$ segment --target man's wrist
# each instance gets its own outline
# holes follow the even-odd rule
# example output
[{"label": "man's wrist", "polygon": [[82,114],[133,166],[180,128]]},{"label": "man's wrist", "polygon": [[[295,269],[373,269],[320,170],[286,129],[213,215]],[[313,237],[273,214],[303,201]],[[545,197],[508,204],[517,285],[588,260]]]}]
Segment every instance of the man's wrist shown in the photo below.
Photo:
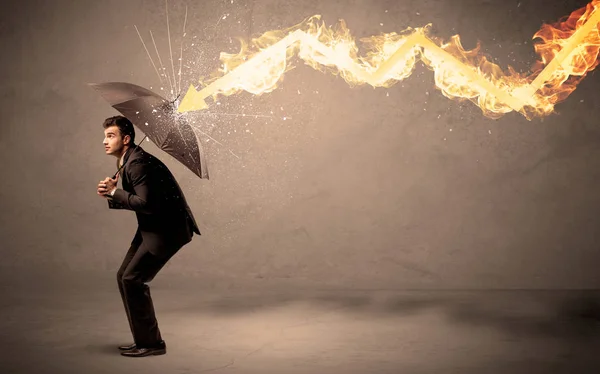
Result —
[{"label": "man's wrist", "polygon": [[114,196],[114,194],[117,189],[117,187],[114,187],[109,193],[110,196]]}]

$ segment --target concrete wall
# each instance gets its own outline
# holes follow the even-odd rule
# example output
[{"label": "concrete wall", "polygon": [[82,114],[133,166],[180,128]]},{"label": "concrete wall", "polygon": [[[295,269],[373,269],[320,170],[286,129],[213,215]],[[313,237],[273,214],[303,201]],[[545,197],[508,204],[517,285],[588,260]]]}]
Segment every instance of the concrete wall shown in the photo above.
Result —
[{"label": "concrete wall", "polygon": [[[239,283],[256,281],[274,284],[288,280],[307,285],[373,288],[599,287],[598,248],[600,158],[598,116],[598,77],[591,73],[565,102],[557,106],[558,114],[530,122],[515,112],[496,120],[486,119],[476,105],[449,100],[434,88],[433,74],[419,63],[412,76],[389,89],[351,88],[341,79],[298,64],[272,93],[254,97],[246,93],[222,99],[208,110],[231,115],[193,114],[220,144],[206,143],[212,180],[201,180],[148,141],[142,146],[166,162],[179,180],[204,235],[195,239],[166,268],[163,273]],[[97,181],[114,173],[114,159],[103,154],[103,119],[116,113],[85,83],[124,80],[160,91],[158,78],[139,39],[135,24],[154,57],[149,31],[153,32],[164,64],[169,63],[165,3],[160,1],[19,2],[3,13],[0,94],[1,99],[0,149],[2,178],[0,221],[2,278],[9,282],[16,273],[33,280],[43,276],[59,277],[74,271],[115,273],[136,228],[134,213],[110,211],[95,191]],[[435,34],[444,37],[459,33],[465,48],[472,49],[478,40],[499,65],[525,71],[536,59],[531,39],[543,22],[554,22],[587,3],[572,1],[554,5],[541,1],[255,1],[226,0],[210,2],[169,2],[170,31],[177,64],[186,3],[188,11],[184,56],[183,90],[200,76],[217,69],[220,51],[236,52],[236,38],[291,26],[316,13],[330,24],[342,18],[357,38],[433,23]],[[270,115],[274,117],[231,116],[240,113]]]}]

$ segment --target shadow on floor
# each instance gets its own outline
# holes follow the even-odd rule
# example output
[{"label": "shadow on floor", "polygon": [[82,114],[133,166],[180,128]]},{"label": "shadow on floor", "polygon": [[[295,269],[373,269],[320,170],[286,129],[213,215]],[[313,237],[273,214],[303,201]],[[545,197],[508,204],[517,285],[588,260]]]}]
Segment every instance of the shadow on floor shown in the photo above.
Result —
[{"label": "shadow on floor", "polygon": [[600,336],[600,291],[544,291],[508,290],[506,291],[412,291],[386,292],[346,291],[337,293],[331,291],[314,294],[247,294],[243,293],[233,294],[199,302],[189,302],[184,306],[172,306],[168,310],[189,313],[209,313],[222,315],[247,313],[299,303],[305,303],[328,309],[338,309],[348,313],[366,313],[373,316],[392,315],[412,316],[431,311],[437,312],[452,322],[477,326],[489,326],[514,335],[534,335],[547,337],[576,338],[591,338]]}]

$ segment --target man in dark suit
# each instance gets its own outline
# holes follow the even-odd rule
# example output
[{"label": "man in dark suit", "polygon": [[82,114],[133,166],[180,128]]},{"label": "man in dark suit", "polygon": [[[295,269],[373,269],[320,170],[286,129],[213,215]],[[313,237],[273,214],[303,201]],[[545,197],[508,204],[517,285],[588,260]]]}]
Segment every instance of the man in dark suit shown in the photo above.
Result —
[{"label": "man in dark suit", "polygon": [[[132,345],[119,347],[123,356],[136,357],[165,354],[166,346],[161,336],[154,310],[149,288],[147,283],[151,281],[173,255],[186,244],[190,242],[194,233],[201,234],[182,191],[174,177],[163,163],[134,143],[135,133],[132,123],[124,116],[114,116],[106,119],[103,124],[105,136],[104,143],[106,154],[118,157],[117,167],[121,169],[114,179],[109,177],[99,182],[97,193],[108,200],[109,209],[122,209],[134,211],[137,217],[138,227],[129,249],[117,274],[118,285],[125,308],[134,341]],[[122,179],[122,189],[116,187],[120,175]]]}]

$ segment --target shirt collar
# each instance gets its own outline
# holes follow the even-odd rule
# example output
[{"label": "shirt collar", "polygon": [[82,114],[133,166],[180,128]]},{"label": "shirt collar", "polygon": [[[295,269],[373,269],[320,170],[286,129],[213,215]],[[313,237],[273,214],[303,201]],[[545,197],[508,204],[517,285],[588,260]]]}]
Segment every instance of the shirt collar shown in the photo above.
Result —
[{"label": "shirt collar", "polygon": [[131,148],[128,148],[126,152],[124,152],[120,159],[120,164],[123,165],[124,163],[125,156],[130,152],[131,152],[133,148],[129,147]]}]

